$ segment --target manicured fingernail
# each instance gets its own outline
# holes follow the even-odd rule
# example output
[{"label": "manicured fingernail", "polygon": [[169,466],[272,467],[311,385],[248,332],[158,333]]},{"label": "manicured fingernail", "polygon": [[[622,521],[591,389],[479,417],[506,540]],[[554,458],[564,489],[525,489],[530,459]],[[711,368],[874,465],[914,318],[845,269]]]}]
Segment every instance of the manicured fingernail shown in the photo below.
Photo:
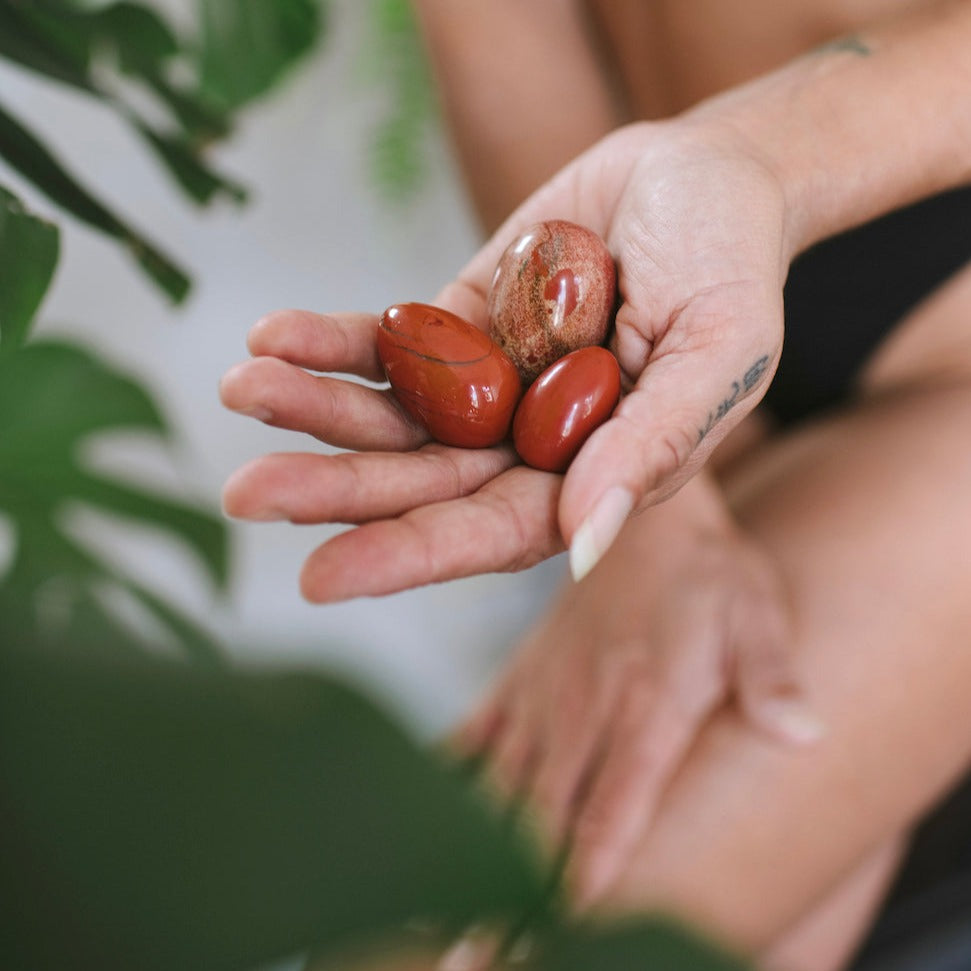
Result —
[{"label": "manicured fingernail", "polygon": [[524,963],[529,960],[532,955],[534,948],[534,940],[532,936],[528,934],[521,934],[513,943],[506,954],[506,962],[512,965]]},{"label": "manicured fingernail", "polygon": [[255,522],[272,522],[289,521],[289,516],[281,510],[274,507],[269,507],[259,508],[242,512],[230,511],[227,507],[226,497],[224,495],[223,500],[223,513],[227,518],[238,519]]},{"label": "manicured fingernail", "polygon": [[826,733],[825,724],[801,701],[788,698],[770,698],[760,702],[760,711],[761,717],[788,740],[797,744],[811,744],[822,738]]},{"label": "manicured fingernail", "polygon": [[260,405],[254,405],[240,410],[240,413],[258,420],[262,422],[268,422],[273,418],[273,414],[267,407]]},{"label": "manicured fingernail", "polygon": [[496,952],[496,937],[480,928],[472,928],[447,951],[437,965],[436,971],[483,971],[491,964]]},{"label": "manicured fingernail", "polygon": [[281,510],[271,507],[259,509],[245,517],[247,520],[258,522],[280,522],[289,520],[289,516]]},{"label": "manicured fingernail", "polygon": [[615,539],[634,506],[633,496],[623,487],[611,487],[598,501],[593,510],[581,524],[574,536],[570,546],[569,555],[570,570],[574,580],[578,582],[591,571]]},{"label": "manicured fingernail", "polygon": [[573,870],[568,879],[573,889],[573,906],[580,912],[586,911],[598,901],[606,890],[613,877],[613,867],[610,860],[599,858],[588,862],[584,866]]}]

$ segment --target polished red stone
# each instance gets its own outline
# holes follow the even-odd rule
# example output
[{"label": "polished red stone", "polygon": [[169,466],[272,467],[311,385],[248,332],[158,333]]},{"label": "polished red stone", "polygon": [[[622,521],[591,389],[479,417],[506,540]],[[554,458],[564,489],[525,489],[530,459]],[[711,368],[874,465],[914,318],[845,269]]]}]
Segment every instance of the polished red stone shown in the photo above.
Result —
[{"label": "polished red stone", "polygon": [[557,361],[543,372],[527,391],[517,409],[513,423],[513,437],[515,448],[524,462],[535,468],[553,472],[563,472],[592,432],[609,417],[616,405],[620,394],[620,370],[615,357],[605,348],[594,346],[573,351]]},{"label": "polished red stone", "polygon": [[445,310],[421,303],[393,305],[383,313],[377,332],[377,349],[393,392],[406,411],[424,425],[435,439],[445,444],[466,447],[487,447],[502,441],[508,434],[511,421],[522,392],[519,376],[514,365],[489,336],[458,316]]},{"label": "polished red stone", "polygon": [[599,344],[604,341],[613,312],[616,288],[616,273],[613,260],[603,241],[589,229],[564,220],[552,220],[532,226],[509,246],[500,260],[488,296],[490,334],[516,365],[526,386],[557,359],[580,347]]}]

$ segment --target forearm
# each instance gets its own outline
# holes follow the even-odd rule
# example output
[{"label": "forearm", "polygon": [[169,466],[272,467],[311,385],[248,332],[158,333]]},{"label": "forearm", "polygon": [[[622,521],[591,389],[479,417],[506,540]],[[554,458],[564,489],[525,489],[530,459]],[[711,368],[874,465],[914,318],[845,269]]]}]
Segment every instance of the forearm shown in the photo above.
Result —
[{"label": "forearm", "polygon": [[904,17],[878,25],[807,54],[778,71],[701,104],[686,117],[726,122],[748,139],[778,176],[788,203],[787,245],[789,258],[819,240],[915,200],[971,181],[971,1],[946,0]]},{"label": "forearm", "polygon": [[573,0],[492,0],[457,3],[452,0],[415,0],[414,5],[438,86],[443,109],[472,198],[485,229],[491,232],[519,202],[573,157],[612,129],[618,121],[609,90],[588,38],[579,5]]}]

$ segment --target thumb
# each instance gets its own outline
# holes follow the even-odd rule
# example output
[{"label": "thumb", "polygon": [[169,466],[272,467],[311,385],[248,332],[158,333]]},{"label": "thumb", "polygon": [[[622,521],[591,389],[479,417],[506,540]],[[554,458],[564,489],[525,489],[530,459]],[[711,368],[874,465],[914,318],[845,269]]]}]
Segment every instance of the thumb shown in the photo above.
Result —
[{"label": "thumb", "polygon": [[612,417],[589,438],[567,471],[558,509],[561,532],[570,549],[570,568],[577,581],[593,568],[612,543],[632,510],[670,497],[699,469],[716,445],[756,403],[776,360],[776,352],[749,347],[726,352],[721,345],[732,343],[726,340],[700,350],[682,349],[654,355],[630,393],[621,402]]}]

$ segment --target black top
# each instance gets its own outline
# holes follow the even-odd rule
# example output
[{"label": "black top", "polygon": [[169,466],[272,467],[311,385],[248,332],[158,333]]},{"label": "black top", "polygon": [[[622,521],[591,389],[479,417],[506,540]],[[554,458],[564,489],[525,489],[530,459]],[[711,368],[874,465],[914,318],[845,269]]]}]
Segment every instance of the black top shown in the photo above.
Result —
[{"label": "black top", "polygon": [[882,339],[906,313],[971,259],[971,187],[954,190],[892,213],[816,245],[793,262],[785,289],[786,336],[779,370],[764,400],[768,408],[785,425],[840,404],[851,394],[856,373]]}]

